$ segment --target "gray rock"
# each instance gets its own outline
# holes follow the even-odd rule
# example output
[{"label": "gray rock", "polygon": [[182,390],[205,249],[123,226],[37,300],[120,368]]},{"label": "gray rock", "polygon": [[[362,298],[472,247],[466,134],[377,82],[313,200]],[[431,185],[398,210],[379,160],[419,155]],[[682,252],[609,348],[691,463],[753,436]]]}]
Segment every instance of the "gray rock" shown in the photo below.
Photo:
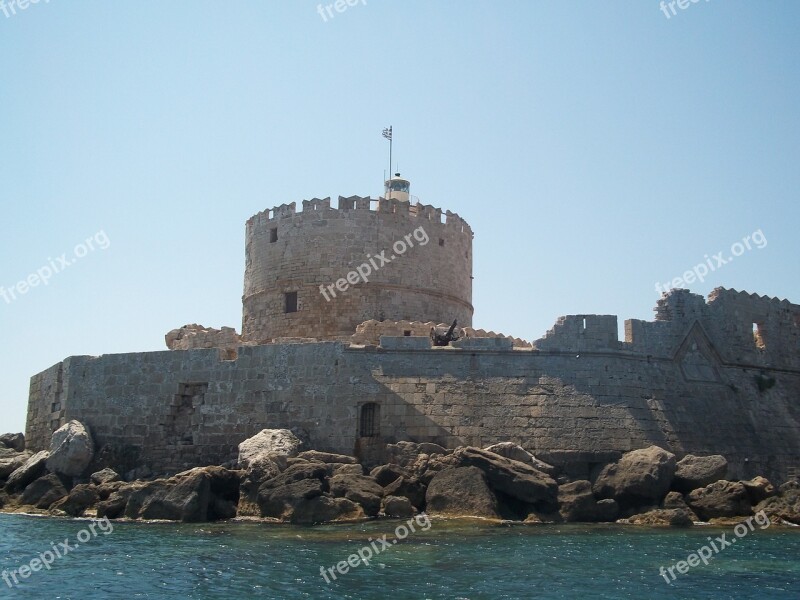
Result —
[{"label": "gray rock", "polygon": [[755,508],[756,513],[763,511],[774,522],[779,522],[783,520],[800,525],[800,484],[796,481],[790,481],[780,486],[778,495],[767,498],[758,504]]},{"label": "gray rock", "polygon": [[359,475],[349,475],[343,474],[331,477],[329,482],[330,492],[333,497],[344,497],[361,505],[368,516],[377,516],[381,507],[381,500],[385,491],[375,480],[370,477]]},{"label": "gray rock", "polygon": [[270,455],[280,455],[288,457],[295,457],[302,451],[303,443],[294,433],[287,429],[265,429],[254,436],[240,443],[238,460],[240,468],[248,469],[253,463],[265,459],[269,459]]},{"label": "gray rock", "polygon": [[25,452],[18,453],[14,452],[13,455],[7,458],[0,458],[0,481],[6,480],[13,472],[24,464],[31,457],[31,453]]},{"label": "gray rock", "polygon": [[290,520],[292,524],[314,524],[332,522],[351,521],[365,519],[365,514],[360,505],[346,498],[341,497],[333,498],[326,496],[317,496],[312,498],[301,501],[292,513]]},{"label": "gray rock", "polygon": [[688,527],[693,526],[693,521],[691,515],[688,510],[676,508],[677,509],[654,509],[644,513],[634,515],[627,519],[621,520],[627,523],[636,525],[655,526]]},{"label": "gray rock", "polygon": [[402,467],[406,467],[414,463],[420,454],[424,454],[428,455],[439,454],[445,455],[451,452],[439,445],[431,443],[419,443],[406,441],[403,441],[386,445],[386,463],[391,463],[396,464]]},{"label": "gray rock", "polygon": [[747,481],[741,481],[747,492],[749,498],[752,505],[756,505],[769,497],[775,496],[778,492],[770,481],[763,477],[759,476]]},{"label": "gray rock", "polygon": [[364,475],[364,469],[362,465],[358,464],[330,464],[327,466],[331,467],[331,475],[343,474],[360,475]]},{"label": "gray rock", "polygon": [[106,468],[94,473],[90,477],[90,481],[97,485],[101,485],[107,483],[111,483],[122,480],[120,476],[117,472],[110,468]]},{"label": "gray rock", "polygon": [[100,498],[95,487],[88,484],[79,484],[72,489],[66,497],[59,500],[50,507],[51,511],[62,511],[72,517],[82,517],[87,509],[98,504]]},{"label": "gray rock", "polygon": [[536,469],[545,473],[552,477],[556,477],[559,469],[538,459],[532,454],[520,446],[510,442],[502,442],[483,449],[485,450],[516,461],[531,465]]},{"label": "gray rock", "polygon": [[387,464],[376,467],[370,471],[370,476],[374,478],[379,484],[384,487],[395,481],[400,477],[404,476],[408,477],[409,475],[407,470],[395,464]]},{"label": "gray rock", "polygon": [[0,435],[0,444],[8,448],[22,453],[25,449],[25,436],[21,433],[8,433]]},{"label": "gray rock", "polygon": [[603,468],[593,486],[594,495],[599,498],[613,498],[619,503],[621,508],[654,504],[659,504],[670,488],[676,467],[675,455],[654,445],[644,449],[636,450],[624,454],[618,462],[607,465]]},{"label": "gray rock", "polygon": [[344,455],[318,451],[314,450],[310,450],[299,453],[297,457],[309,461],[313,461],[326,463],[357,464],[357,459],[355,457]]},{"label": "gray rock", "polygon": [[587,480],[581,480],[559,486],[558,491],[559,512],[564,520],[568,522],[611,522],[617,519],[619,511],[616,501],[612,499],[598,501],[593,495],[591,483]]},{"label": "gray rock", "polygon": [[745,488],[741,483],[721,480],[702,488],[696,489],[685,496],[686,502],[701,520],[707,521],[713,518],[743,516],[752,515],[752,510],[749,497]]},{"label": "gray rock", "polygon": [[26,460],[24,464],[11,473],[6,484],[6,489],[11,492],[17,491],[21,490],[44,474],[46,469],[46,462],[49,455],[49,451],[40,451]]},{"label": "gray rock", "polygon": [[497,499],[489,487],[484,472],[479,468],[472,466],[451,468],[438,472],[433,478],[427,489],[426,498],[427,512],[434,516],[469,516],[493,518],[499,518]]},{"label": "gray rock", "polygon": [[720,455],[714,455],[698,457],[690,454],[677,462],[672,488],[684,494],[696,489],[701,488],[724,478],[728,467],[727,459]]},{"label": "gray rock", "polygon": [[426,498],[426,487],[421,481],[416,478],[410,477],[399,477],[384,488],[383,492],[385,496],[394,496],[407,498],[413,506],[420,510],[424,507]]},{"label": "gray rock", "polygon": [[315,463],[294,464],[278,475],[268,480],[261,485],[257,494],[257,500],[260,516],[269,517],[285,520],[290,520],[296,508],[300,506],[303,500],[309,500],[325,493],[328,489],[326,480],[327,470],[325,464]]},{"label": "gray rock", "polygon": [[50,448],[50,455],[47,461],[47,469],[52,472],[72,477],[80,476],[89,465],[94,457],[94,442],[89,432],[83,424],[73,419],[58,429],[52,434]]},{"label": "gray rock", "polygon": [[474,466],[480,468],[484,473],[491,488],[523,502],[530,504],[539,512],[553,512],[558,510],[558,488],[556,482],[548,475],[527,464],[512,460],[478,448],[464,447],[456,450],[453,455],[465,466]]},{"label": "gray rock", "polygon": [[406,518],[414,516],[418,512],[415,508],[408,499],[409,498],[394,496],[389,496],[383,499],[383,513],[388,517]]},{"label": "gray rock", "polygon": [[23,492],[19,500],[20,504],[32,506],[41,509],[47,509],[55,502],[68,495],[68,493],[58,476],[54,474],[48,474],[37,479],[28,485]]}]

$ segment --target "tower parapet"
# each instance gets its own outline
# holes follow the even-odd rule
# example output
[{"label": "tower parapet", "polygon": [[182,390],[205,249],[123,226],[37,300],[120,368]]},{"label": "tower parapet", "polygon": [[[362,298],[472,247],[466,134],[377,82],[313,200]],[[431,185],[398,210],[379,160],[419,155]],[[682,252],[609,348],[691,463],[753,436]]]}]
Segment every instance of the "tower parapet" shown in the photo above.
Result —
[{"label": "tower parapet", "polygon": [[299,213],[294,202],[260,212],[249,219],[246,226],[246,265],[244,286],[242,335],[245,341],[263,342],[282,337],[307,337],[321,339],[348,339],[360,323],[369,320],[452,322],[454,318],[464,327],[472,324],[472,229],[458,214],[432,206],[410,203],[398,197],[338,197],[338,208],[332,208],[330,198],[305,200]]}]

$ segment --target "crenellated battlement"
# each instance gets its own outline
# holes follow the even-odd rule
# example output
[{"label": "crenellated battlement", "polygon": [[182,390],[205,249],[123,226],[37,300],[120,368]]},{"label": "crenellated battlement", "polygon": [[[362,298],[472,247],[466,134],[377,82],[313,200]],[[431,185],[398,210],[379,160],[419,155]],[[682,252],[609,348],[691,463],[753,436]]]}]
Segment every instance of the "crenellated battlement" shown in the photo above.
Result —
[{"label": "crenellated battlement", "polygon": [[419,203],[413,204],[395,199],[364,197],[355,195],[349,197],[339,196],[337,208],[331,207],[331,198],[303,200],[301,204],[302,210],[298,211],[296,203],[283,204],[260,212],[252,216],[247,222],[248,230],[276,224],[282,219],[294,217],[305,217],[309,215],[315,218],[351,218],[362,212],[369,212],[377,214],[391,214],[444,225],[458,232],[462,232],[472,236],[473,232],[469,224],[456,213],[429,205]]}]

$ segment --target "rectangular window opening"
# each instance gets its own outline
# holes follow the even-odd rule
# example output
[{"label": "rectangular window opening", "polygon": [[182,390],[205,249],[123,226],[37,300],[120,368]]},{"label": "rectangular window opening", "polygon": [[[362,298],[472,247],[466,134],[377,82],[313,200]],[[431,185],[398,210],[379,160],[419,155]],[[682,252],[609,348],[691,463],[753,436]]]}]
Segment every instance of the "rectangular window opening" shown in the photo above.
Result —
[{"label": "rectangular window opening", "polygon": [[298,311],[298,301],[297,292],[287,292],[284,294],[285,302],[285,313],[293,313]]},{"label": "rectangular window opening", "polygon": [[270,243],[274,243],[277,242],[278,238],[278,232],[277,227],[275,228],[271,228],[270,231]]}]

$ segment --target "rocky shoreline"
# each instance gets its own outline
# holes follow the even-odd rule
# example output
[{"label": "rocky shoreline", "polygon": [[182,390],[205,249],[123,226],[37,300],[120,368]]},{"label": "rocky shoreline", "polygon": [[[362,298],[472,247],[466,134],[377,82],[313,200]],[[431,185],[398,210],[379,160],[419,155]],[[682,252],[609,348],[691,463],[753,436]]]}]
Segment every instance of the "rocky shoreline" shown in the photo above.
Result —
[{"label": "rocky shoreline", "polygon": [[720,455],[699,457],[688,455],[681,459],[657,446],[631,451],[596,472],[591,480],[569,480],[558,467],[544,463],[519,446],[508,442],[484,448],[464,447],[449,449],[426,443],[402,442],[386,445],[387,463],[368,469],[354,457],[307,449],[303,441],[289,430],[265,430],[240,444],[238,460],[225,466],[201,466],[170,476],[155,476],[142,466],[122,474],[103,464],[102,458],[114,454],[104,449],[97,453],[89,430],[80,423],[72,420],[54,433],[49,451],[27,452],[23,434],[0,435],[0,512],[95,518],[197,522],[243,519],[306,525],[383,518],[408,518],[423,512],[432,517],[470,517],[530,524],[580,522],[685,527],[701,522],[722,525],[737,523],[762,512],[776,525],[800,525],[800,482],[792,480],[777,488],[762,476],[746,481],[726,481],[727,461]]}]

